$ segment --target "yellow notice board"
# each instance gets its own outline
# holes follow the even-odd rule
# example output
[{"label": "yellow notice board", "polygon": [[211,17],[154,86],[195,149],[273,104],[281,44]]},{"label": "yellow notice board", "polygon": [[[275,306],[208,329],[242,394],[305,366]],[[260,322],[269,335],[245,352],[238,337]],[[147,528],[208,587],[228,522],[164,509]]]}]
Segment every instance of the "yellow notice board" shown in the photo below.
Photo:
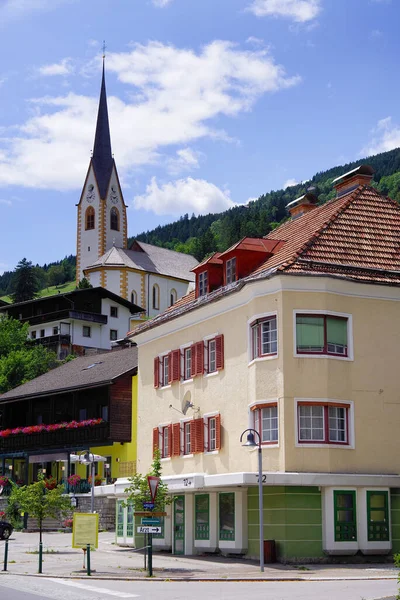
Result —
[{"label": "yellow notice board", "polygon": [[86,548],[89,543],[92,548],[98,548],[99,515],[90,513],[79,513],[75,512],[73,515],[73,523],[72,548]]}]

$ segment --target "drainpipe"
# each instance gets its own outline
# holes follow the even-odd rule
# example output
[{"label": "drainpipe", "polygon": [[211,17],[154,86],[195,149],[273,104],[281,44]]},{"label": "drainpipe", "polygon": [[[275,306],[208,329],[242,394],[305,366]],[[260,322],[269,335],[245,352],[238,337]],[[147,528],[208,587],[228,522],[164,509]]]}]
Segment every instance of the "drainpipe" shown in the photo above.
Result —
[{"label": "drainpipe", "polygon": [[147,288],[148,286],[147,295],[147,309],[146,307],[147,317],[151,316],[149,315],[150,295],[150,273],[148,273],[147,282]]}]

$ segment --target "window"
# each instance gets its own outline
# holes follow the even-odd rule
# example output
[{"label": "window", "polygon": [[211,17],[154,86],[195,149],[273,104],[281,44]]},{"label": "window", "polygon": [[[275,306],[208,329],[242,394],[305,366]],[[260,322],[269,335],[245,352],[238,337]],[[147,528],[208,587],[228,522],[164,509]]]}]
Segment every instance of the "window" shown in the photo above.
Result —
[{"label": "window", "polygon": [[86,209],[85,218],[85,228],[86,230],[90,230],[95,229],[95,212],[94,207],[90,206]]},{"label": "window", "polygon": [[187,348],[185,349],[184,350],[184,367],[183,374],[184,380],[190,380],[192,377],[191,373],[192,369],[192,350],[191,348]]},{"label": "window", "polygon": [[224,350],[223,335],[219,335],[214,338],[205,341],[206,357],[206,373],[212,373],[224,368]]},{"label": "window", "polygon": [[166,426],[164,427],[163,427],[161,432],[162,438],[162,443],[161,454],[162,458],[165,458],[170,456],[170,442],[171,444],[170,435],[171,426]]},{"label": "window", "polygon": [[54,326],[53,329],[53,335],[58,335],[59,331],[59,327],[58,326]]},{"label": "window", "polygon": [[184,423],[183,430],[184,442],[183,446],[185,455],[191,454],[191,422],[189,421]]},{"label": "window", "polygon": [[170,306],[174,305],[177,300],[177,293],[175,289],[172,289],[170,293]]},{"label": "window", "polygon": [[159,305],[160,294],[159,287],[156,283],[155,285],[154,283],[152,293],[152,297],[153,309],[158,310],[159,310]]},{"label": "window", "polygon": [[389,541],[389,523],[388,500],[388,492],[384,491],[367,491],[367,509],[368,531],[368,541],[374,542],[377,541]]},{"label": "window", "polygon": [[208,272],[206,271],[202,271],[204,272],[199,273],[198,291],[198,295],[201,296],[206,295],[208,292]]},{"label": "window", "polygon": [[326,315],[306,315],[296,314],[296,345],[297,353],[302,354],[319,354],[339,356],[348,356],[348,318]]},{"label": "window", "polygon": [[101,418],[105,421],[107,422],[108,421],[108,417],[109,413],[108,407],[109,406],[105,405],[101,407]]},{"label": "window", "polygon": [[41,329],[40,332],[40,337],[45,337],[45,329]]},{"label": "window", "polygon": [[110,316],[114,318],[118,318],[118,307],[116,306],[110,306]]},{"label": "window", "polygon": [[131,293],[131,302],[132,304],[136,304],[137,306],[137,293],[134,289]]},{"label": "window", "polygon": [[207,494],[195,495],[195,540],[209,540],[209,495]]},{"label": "window", "polygon": [[254,419],[254,429],[259,433],[262,444],[276,444],[278,441],[278,408],[276,404],[271,404],[269,405],[261,405],[253,406],[252,408]]},{"label": "window", "polygon": [[226,261],[226,284],[229,284],[237,280],[236,273],[236,259],[235,257]]},{"label": "window", "polygon": [[110,341],[116,341],[118,338],[118,330],[112,329],[110,329]]},{"label": "window", "polygon": [[349,405],[298,403],[298,441],[301,443],[329,443],[345,445],[349,443],[348,436],[348,417]]},{"label": "window", "polygon": [[235,541],[235,497],[234,493],[219,493],[219,539],[226,541]]},{"label": "window", "polygon": [[31,333],[31,339],[36,339],[36,330],[33,330]]},{"label": "window", "polygon": [[336,542],[342,542],[357,541],[356,510],[356,491],[334,491],[334,533]]},{"label": "window", "polygon": [[110,213],[110,226],[111,230],[119,231],[120,227],[119,226],[119,213],[116,207],[112,207]]},{"label": "window", "polygon": [[87,337],[90,338],[91,336],[91,327],[89,326],[83,326],[82,331],[82,332],[83,337]]},{"label": "window", "polygon": [[165,355],[167,356],[162,357],[162,363],[161,361],[162,368],[162,372],[161,385],[163,386],[167,386],[169,382],[169,355]]},{"label": "window", "polygon": [[85,408],[81,408],[83,409],[79,409],[79,421],[82,421],[87,419],[87,409]]},{"label": "window", "polygon": [[255,320],[250,326],[251,330],[251,359],[253,360],[259,357],[273,355],[277,353],[277,320],[276,316],[273,316]]},{"label": "window", "polygon": [[204,435],[205,441],[205,451],[210,452],[217,451],[221,449],[221,417],[220,413],[215,415],[205,416],[204,419],[204,427],[205,431]]}]

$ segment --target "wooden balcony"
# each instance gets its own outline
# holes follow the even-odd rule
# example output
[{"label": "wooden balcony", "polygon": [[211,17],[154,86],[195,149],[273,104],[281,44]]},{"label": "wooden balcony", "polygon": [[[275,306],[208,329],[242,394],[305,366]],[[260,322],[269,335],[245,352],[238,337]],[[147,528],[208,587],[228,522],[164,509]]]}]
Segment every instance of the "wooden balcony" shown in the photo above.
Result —
[{"label": "wooden balcony", "polygon": [[87,445],[92,446],[107,443],[110,439],[110,424],[107,422],[98,425],[72,429],[61,429],[51,432],[47,432],[43,431],[39,433],[11,435],[5,438],[0,438],[0,452],[8,452],[27,451],[47,449],[72,448],[82,445]]}]

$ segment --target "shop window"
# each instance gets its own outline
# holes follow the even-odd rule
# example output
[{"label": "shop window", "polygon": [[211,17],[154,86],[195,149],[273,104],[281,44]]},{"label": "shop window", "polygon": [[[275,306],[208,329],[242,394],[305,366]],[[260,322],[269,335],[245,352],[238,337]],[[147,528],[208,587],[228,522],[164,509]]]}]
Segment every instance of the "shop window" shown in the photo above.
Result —
[{"label": "shop window", "polygon": [[368,531],[368,541],[372,542],[379,541],[389,541],[389,522],[388,499],[388,493],[384,491],[367,491],[367,509]]},{"label": "shop window", "polygon": [[219,493],[219,539],[223,541],[235,541],[235,493]]},{"label": "shop window", "polygon": [[117,534],[118,538],[123,536],[124,522],[124,502],[119,500],[117,502]]},{"label": "shop window", "polygon": [[356,508],[356,491],[334,491],[334,533],[336,542],[348,542],[357,541]]},{"label": "shop window", "polygon": [[195,540],[209,540],[209,523],[210,519],[209,514],[209,495],[207,494],[195,495]]},{"label": "shop window", "polygon": [[127,523],[126,536],[129,537],[133,537],[134,535],[134,506],[133,504],[128,502],[127,505]]}]

